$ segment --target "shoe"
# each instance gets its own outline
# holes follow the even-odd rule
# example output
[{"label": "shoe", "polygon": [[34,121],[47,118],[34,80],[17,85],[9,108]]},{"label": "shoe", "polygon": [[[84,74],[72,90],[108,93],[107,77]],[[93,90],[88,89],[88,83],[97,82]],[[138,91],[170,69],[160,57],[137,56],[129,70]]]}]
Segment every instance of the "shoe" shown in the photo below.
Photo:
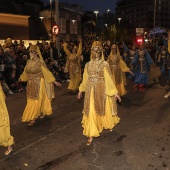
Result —
[{"label": "shoe", "polygon": [[87,140],[86,145],[90,145],[92,143],[93,139],[92,137],[91,137]]},{"label": "shoe", "polygon": [[31,125],[35,124],[35,120],[31,120],[28,124],[29,126],[33,126]]},{"label": "shoe", "polygon": [[6,156],[10,154],[13,150],[13,147],[12,146],[8,146],[8,150],[4,153]]}]

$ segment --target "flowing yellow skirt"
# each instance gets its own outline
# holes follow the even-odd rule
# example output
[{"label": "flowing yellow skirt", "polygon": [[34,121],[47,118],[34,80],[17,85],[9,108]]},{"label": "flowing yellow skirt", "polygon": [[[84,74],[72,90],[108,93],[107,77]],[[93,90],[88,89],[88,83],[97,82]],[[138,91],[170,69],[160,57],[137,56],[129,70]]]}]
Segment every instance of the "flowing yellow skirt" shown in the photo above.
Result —
[{"label": "flowing yellow skirt", "polygon": [[125,95],[127,92],[125,88],[123,83],[119,83],[121,84],[116,84],[116,87],[118,91],[118,94],[121,96]]},{"label": "flowing yellow skirt", "polygon": [[82,123],[83,131],[83,135],[87,136],[88,137],[96,137],[100,136],[100,134],[103,130],[104,129],[112,129],[120,122],[120,118],[116,115],[112,115],[113,111],[113,102],[112,102],[110,97],[108,96],[106,96],[105,114],[104,116],[98,115],[95,110],[94,103],[94,95],[93,90],[92,88],[90,99],[90,110],[88,115],[88,117],[86,113],[83,113]]},{"label": "flowing yellow skirt", "polygon": [[5,102],[4,95],[3,97],[0,93],[0,146],[4,146],[5,147],[10,146],[14,143],[14,139],[13,138],[10,134],[10,124],[8,112]]},{"label": "flowing yellow skirt", "polygon": [[22,118],[22,122],[28,122],[32,120],[36,119],[41,115],[45,115],[43,116],[47,115],[48,116],[52,114],[51,100],[48,98],[45,87],[45,83],[43,78],[41,78],[39,94],[39,98],[37,99],[35,99],[27,98],[27,104],[24,111]]},{"label": "flowing yellow skirt", "polygon": [[81,78],[81,73],[77,73],[76,75],[72,76],[70,76],[70,81],[68,86],[68,90],[74,91],[78,90],[80,84]]}]

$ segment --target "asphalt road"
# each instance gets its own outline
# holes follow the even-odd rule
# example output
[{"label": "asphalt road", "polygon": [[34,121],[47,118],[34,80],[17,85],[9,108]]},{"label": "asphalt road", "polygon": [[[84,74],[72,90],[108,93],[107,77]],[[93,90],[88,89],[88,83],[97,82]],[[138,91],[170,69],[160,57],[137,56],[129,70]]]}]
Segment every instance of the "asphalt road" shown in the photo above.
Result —
[{"label": "asphalt road", "polygon": [[7,94],[6,102],[9,112],[11,123],[11,134],[15,137],[16,145],[12,154],[8,156],[4,156],[5,148],[0,147],[0,170],[170,170],[170,98],[166,99],[163,97],[170,88],[169,84],[165,81],[165,77],[160,76],[159,67],[152,67],[150,74],[150,82],[148,88],[142,89],[134,88],[134,85],[132,81],[128,80],[127,90],[128,92],[122,99],[121,104],[118,104],[118,114],[121,119],[120,123],[116,126],[112,132],[105,130],[100,137],[96,138],[90,146],[86,146],[86,137],[82,135],[81,119],[82,117],[83,99],[81,102],[76,99],[76,94],[68,95],[67,88],[68,84],[63,82],[62,87],[55,87],[56,97],[52,103],[53,109],[53,113],[50,117],[46,117],[43,119],[39,119],[36,124],[30,127],[25,123],[21,122],[22,113],[26,104],[26,99],[25,92],[17,93],[13,95]]}]

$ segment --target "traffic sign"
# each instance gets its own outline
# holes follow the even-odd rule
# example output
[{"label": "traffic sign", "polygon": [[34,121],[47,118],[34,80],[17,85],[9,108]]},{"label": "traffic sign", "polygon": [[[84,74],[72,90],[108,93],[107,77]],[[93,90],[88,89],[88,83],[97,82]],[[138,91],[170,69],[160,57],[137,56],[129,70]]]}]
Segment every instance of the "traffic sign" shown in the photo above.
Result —
[{"label": "traffic sign", "polygon": [[143,35],[144,31],[144,28],[136,28],[136,35]]},{"label": "traffic sign", "polygon": [[54,25],[52,28],[52,32],[54,35],[58,35],[59,31],[59,26],[58,25]]}]

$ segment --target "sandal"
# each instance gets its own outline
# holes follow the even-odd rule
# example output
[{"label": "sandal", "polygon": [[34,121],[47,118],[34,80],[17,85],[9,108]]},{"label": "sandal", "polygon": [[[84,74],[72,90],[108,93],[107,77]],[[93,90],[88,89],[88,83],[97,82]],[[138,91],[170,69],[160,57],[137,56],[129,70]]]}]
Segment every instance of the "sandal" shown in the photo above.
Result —
[{"label": "sandal", "polygon": [[28,124],[29,126],[33,126],[31,125],[35,124],[35,120],[31,120]]},{"label": "sandal", "polygon": [[91,137],[89,137],[86,143],[86,145],[90,145],[93,141],[93,138]]},{"label": "sandal", "polygon": [[4,154],[7,156],[8,155],[13,151],[13,147],[12,146],[8,146],[8,148],[6,152]]}]

